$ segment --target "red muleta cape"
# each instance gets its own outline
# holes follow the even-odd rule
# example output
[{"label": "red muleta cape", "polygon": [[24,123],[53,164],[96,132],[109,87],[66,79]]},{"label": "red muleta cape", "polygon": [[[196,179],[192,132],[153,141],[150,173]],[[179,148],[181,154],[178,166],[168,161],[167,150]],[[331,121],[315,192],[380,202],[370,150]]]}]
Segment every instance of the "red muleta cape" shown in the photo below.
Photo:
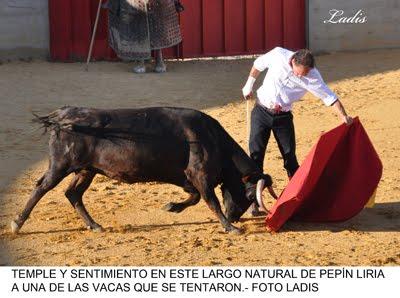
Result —
[{"label": "red muleta cape", "polygon": [[348,126],[343,124],[321,135],[317,143],[311,150],[302,164],[274,205],[266,218],[267,230],[278,231],[285,222],[290,218],[301,221],[327,222],[342,221],[352,218],[362,210],[375,191],[382,175],[382,164],[365,130],[357,117],[352,125]]}]

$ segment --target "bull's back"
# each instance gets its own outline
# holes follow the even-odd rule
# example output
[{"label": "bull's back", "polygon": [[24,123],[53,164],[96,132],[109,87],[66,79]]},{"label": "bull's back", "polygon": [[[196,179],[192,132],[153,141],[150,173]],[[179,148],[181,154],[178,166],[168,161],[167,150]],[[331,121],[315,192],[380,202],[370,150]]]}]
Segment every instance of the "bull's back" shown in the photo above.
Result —
[{"label": "bull's back", "polygon": [[181,175],[188,165],[189,159],[195,155],[200,159],[211,158],[205,162],[213,163],[216,170],[227,162],[233,162],[246,171],[253,165],[248,157],[240,147],[218,122],[213,118],[199,111],[185,108],[159,107],[136,109],[116,109],[112,110],[66,107],[51,113],[53,121],[58,124],[58,129],[66,129],[74,132],[76,138],[82,138],[86,144],[88,149],[81,153],[88,157],[84,161],[90,160],[90,166],[94,169],[109,176],[126,182],[145,181],[161,181],[170,182]]},{"label": "bull's back", "polygon": [[[105,110],[78,108],[63,108],[53,120],[59,124],[57,134],[53,131],[50,143],[50,152],[55,153],[54,160],[67,159],[75,172],[83,168],[87,168],[115,179],[129,183],[149,181],[157,181],[178,184],[184,183],[185,177],[184,171],[188,164],[190,145],[185,138],[185,126],[175,109],[161,108],[137,109]],[[64,148],[68,148],[68,152],[64,152]]]}]

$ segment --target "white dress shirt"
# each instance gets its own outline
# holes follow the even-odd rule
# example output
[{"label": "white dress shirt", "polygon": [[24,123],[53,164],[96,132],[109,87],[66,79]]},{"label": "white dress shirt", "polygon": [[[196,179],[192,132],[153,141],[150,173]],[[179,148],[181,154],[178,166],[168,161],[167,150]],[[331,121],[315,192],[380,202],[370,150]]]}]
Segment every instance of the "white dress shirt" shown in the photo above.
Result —
[{"label": "white dress shirt", "polygon": [[261,72],[269,68],[262,85],[257,91],[257,96],[261,104],[268,108],[274,108],[277,104],[284,111],[291,111],[293,102],[300,100],[308,91],[323,101],[326,106],[330,106],[337,100],[337,96],[324,82],[319,72],[316,68],[312,68],[306,76],[298,77],[294,74],[290,62],[294,52],[280,47],[277,47],[256,59],[253,66]]}]

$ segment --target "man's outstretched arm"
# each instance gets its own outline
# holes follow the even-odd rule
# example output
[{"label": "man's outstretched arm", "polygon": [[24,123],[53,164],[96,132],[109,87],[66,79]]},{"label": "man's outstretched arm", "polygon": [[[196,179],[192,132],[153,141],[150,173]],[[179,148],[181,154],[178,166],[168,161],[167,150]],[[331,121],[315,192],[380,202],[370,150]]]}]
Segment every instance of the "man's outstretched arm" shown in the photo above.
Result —
[{"label": "man's outstretched arm", "polygon": [[332,105],[335,109],[337,113],[342,120],[342,121],[348,125],[351,125],[353,121],[352,117],[348,116],[344,108],[344,107],[339,99],[337,99]]}]

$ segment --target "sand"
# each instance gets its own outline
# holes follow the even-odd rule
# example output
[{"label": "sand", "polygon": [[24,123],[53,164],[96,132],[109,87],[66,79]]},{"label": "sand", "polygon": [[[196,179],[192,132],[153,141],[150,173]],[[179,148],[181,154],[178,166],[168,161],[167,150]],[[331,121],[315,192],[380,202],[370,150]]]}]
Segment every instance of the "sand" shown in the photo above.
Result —
[{"label": "sand", "polygon": [[[99,62],[91,65],[90,72],[84,72],[82,64],[47,63],[43,61],[13,62],[0,65],[0,96],[2,124],[0,128],[0,244],[2,265],[275,265],[400,265],[400,167],[399,148],[400,126],[400,50],[383,50],[357,53],[339,53],[317,57],[318,67],[329,86],[340,96],[349,114],[360,117],[384,165],[383,177],[378,189],[375,208],[364,210],[351,220],[340,223],[287,223],[279,233],[271,234],[265,230],[264,218],[245,214],[237,226],[245,228],[246,232],[239,236],[226,233],[203,201],[179,214],[171,214],[160,209],[168,202],[183,200],[187,196],[179,187],[155,183],[128,185],[97,176],[85,195],[85,203],[92,216],[107,229],[103,234],[88,231],[65,197],[63,192],[72,177],[68,177],[40,201],[18,235],[11,234],[10,221],[24,206],[36,181],[47,167],[48,136],[30,122],[32,111],[45,113],[64,105],[74,105],[104,108],[156,106],[182,106],[200,109],[217,118],[240,145],[247,150],[245,103],[240,100],[240,90],[246,79],[253,59],[168,62],[169,73],[159,75],[152,73],[137,75],[130,73],[131,64]],[[333,109],[323,105],[321,101],[308,94],[303,100],[295,105],[294,113],[297,141],[298,158],[301,162],[321,133],[337,126],[340,122]],[[265,170],[273,176],[276,190],[281,191],[288,182],[275,141],[271,138],[265,162]],[[273,202],[269,197],[265,203],[270,207]]]}]

